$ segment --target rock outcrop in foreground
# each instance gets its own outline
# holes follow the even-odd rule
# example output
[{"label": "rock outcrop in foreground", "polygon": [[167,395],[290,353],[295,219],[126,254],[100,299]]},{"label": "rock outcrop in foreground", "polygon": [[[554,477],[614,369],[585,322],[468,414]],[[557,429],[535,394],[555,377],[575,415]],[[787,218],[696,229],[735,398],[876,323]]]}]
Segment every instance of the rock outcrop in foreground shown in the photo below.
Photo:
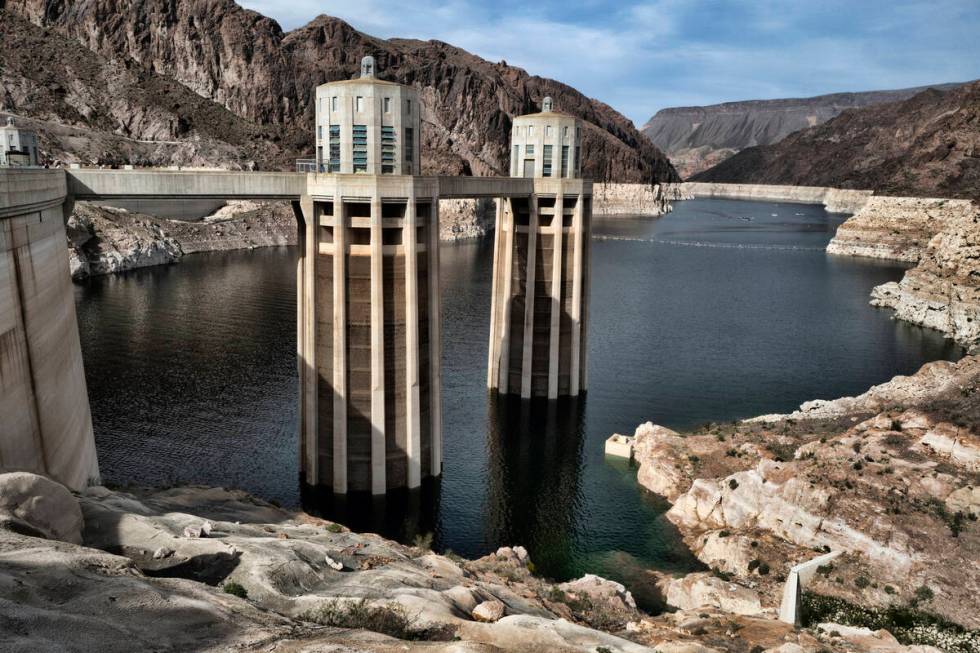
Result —
[{"label": "rock outcrop in foreground", "polygon": [[805,404],[799,412],[724,425],[711,425],[696,433],[684,435],[648,423],[637,428],[635,448],[639,483],[673,502],[666,518],[676,524],[698,558],[737,585],[757,590],[764,608],[777,607],[788,568],[830,550],[845,553],[821,569],[807,590],[825,598],[814,601],[820,605],[850,605],[834,614],[934,614],[973,632],[959,632],[952,625],[941,635],[924,626],[914,633],[897,619],[889,626],[905,641],[935,644],[951,650],[974,651],[980,644],[980,437],[980,358],[971,355],[956,363],[930,363],[912,377],[897,377],[859,397]]},{"label": "rock outcrop in foreground", "polygon": [[[57,500],[71,502],[84,523],[66,531],[44,530],[50,511],[32,503],[18,509],[18,525],[12,527],[0,506],[0,649],[15,651],[64,650],[83,651],[336,651],[390,653],[407,650],[443,652],[672,653],[755,650],[800,653],[859,651],[914,653],[885,634],[840,627],[819,631],[799,630],[775,620],[756,589],[702,572],[677,579],[651,574],[674,611],[657,617],[641,613],[624,586],[592,575],[558,585],[536,577],[526,551],[515,545],[473,561],[398,544],[301,513],[285,511],[241,492],[206,487],[120,491],[94,486],[75,497],[62,488]],[[0,474],[0,498],[24,485],[23,474]]]}]

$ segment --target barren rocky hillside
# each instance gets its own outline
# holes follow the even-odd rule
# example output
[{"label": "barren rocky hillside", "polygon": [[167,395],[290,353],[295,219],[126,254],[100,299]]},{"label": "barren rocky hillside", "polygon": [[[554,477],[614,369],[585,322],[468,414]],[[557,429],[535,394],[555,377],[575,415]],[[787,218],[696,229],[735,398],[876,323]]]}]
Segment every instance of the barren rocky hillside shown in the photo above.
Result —
[{"label": "barren rocky hillside", "polygon": [[694,176],[697,181],[804,185],[872,189],[882,194],[927,197],[980,198],[980,82],[972,82],[948,91],[926,90],[907,100],[847,111],[824,124],[795,133],[776,144],[749,148],[714,167]]},{"label": "barren rocky hillside", "polygon": [[[423,166],[426,172],[454,174],[502,174],[507,168],[509,135],[512,116],[535,110],[545,95],[552,95],[558,109],[584,119],[584,173],[598,180],[641,181],[670,181],[678,179],[667,158],[616,111],[557,81],[540,78],[502,62],[492,63],[442,42],[374,38],[337,19],[322,15],[300,29],[285,33],[276,22],[227,0],[6,0],[0,7],[48,30],[44,35],[61,34],[112,61],[123,62],[144,74],[177,82],[197,95],[217,103],[255,129],[270,130],[260,143],[269,147],[279,166],[286,166],[295,153],[312,153],[313,95],[316,84],[353,77],[364,54],[376,56],[383,78],[418,86],[425,102],[423,136],[426,146]],[[89,126],[84,112],[74,111],[77,93],[88,94],[87,84],[67,75],[51,81],[68,105],[59,122]],[[34,116],[35,109],[24,99],[7,93],[6,109]],[[4,86],[15,85],[30,72],[9,72],[3,65]],[[159,138],[181,138],[179,119],[169,130],[161,129]],[[5,47],[3,58],[13,56]]]},{"label": "barren rocky hillside", "polygon": [[[642,131],[656,145],[668,154],[682,176],[686,178],[719,163],[744,148],[776,143],[793,132],[823,123],[846,110],[906,99],[928,87],[906,89],[849,93],[838,93],[806,98],[740,101],[714,105],[670,108],[659,111],[643,126]],[[955,84],[945,84],[934,87],[941,89],[953,88]]]}]

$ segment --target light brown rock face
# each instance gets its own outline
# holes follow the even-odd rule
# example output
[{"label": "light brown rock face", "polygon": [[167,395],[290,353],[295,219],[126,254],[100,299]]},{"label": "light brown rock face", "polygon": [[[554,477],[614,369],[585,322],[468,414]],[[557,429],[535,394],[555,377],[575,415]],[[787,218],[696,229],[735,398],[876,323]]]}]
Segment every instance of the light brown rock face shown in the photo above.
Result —
[{"label": "light brown rock face", "polygon": [[685,199],[681,190],[682,184],[662,184],[656,185],[644,184],[600,183],[593,186],[593,216],[639,215],[658,216],[671,211],[670,199]]},{"label": "light brown rock face", "polygon": [[76,544],[81,543],[83,517],[78,502],[67,488],[49,478],[26,472],[0,473],[0,529],[7,529]]},{"label": "light brown rock face", "polygon": [[980,359],[972,355],[957,363],[933,362],[911,377],[899,377],[860,396],[811,405],[790,416],[772,416],[735,425],[707,427],[706,432],[681,436],[654,426],[642,426],[635,457],[640,465],[638,480],[649,489],[672,496],[673,505],[667,514],[701,561],[735,576],[739,581],[756,583],[764,607],[773,607],[778,599],[781,583],[790,566],[831,550],[846,553],[814,581],[814,589],[861,605],[884,606],[909,601],[914,590],[926,585],[935,595],[920,607],[972,628],[980,627],[980,528],[977,524],[980,508],[980,437],[975,426],[980,420]]},{"label": "light brown rock face", "polygon": [[916,267],[908,271],[900,282],[885,284],[874,289],[871,304],[893,309],[897,318],[940,331],[964,346],[971,347],[980,343],[980,207],[974,204],[963,214],[950,221],[929,242]]},{"label": "light brown rock face", "polygon": [[920,260],[934,236],[971,215],[976,211],[968,200],[929,199],[902,197],[884,197],[874,196],[852,217],[839,227],[834,237],[828,245],[827,252],[831,254],[867,257],[915,263]]},{"label": "light brown rock face", "polygon": [[759,614],[763,612],[759,594],[751,589],[735,583],[729,582],[705,573],[695,573],[669,582],[666,593],[667,605],[683,610],[695,610],[703,608],[713,608],[734,614],[749,615]]},{"label": "light brown rock face", "polygon": [[259,203],[247,201],[231,203],[207,218],[195,221],[173,220],[80,202],[76,205],[67,226],[72,277],[78,279],[149,266],[177,262],[183,255],[195,252],[296,244],[296,222],[288,203]]},{"label": "light brown rock face", "polygon": [[[608,106],[556,81],[532,76],[503,62],[492,63],[445,43],[402,39],[383,40],[362,33],[338,19],[320,15],[307,25],[287,33],[274,21],[227,0],[71,0],[54,4],[41,0],[10,0],[5,10],[75,41],[106,59],[122,61],[141,73],[173,81],[255,129],[270,132],[261,140],[284,150],[276,156],[279,166],[289,166],[298,152],[313,156],[314,91],[317,84],[350,78],[358,71],[361,56],[374,55],[383,78],[418,87],[423,102],[423,170],[429,174],[506,174],[509,168],[509,140],[512,117],[538,109],[543,96],[553,96],[556,109],[583,118],[583,174],[596,179],[655,183],[680,180],[667,158],[624,117]],[[179,134],[180,123],[160,134]],[[69,78],[57,78],[56,83],[70,85]],[[30,74],[13,77],[17,84]],[[86,121],[75,113],[76,123]]]}]

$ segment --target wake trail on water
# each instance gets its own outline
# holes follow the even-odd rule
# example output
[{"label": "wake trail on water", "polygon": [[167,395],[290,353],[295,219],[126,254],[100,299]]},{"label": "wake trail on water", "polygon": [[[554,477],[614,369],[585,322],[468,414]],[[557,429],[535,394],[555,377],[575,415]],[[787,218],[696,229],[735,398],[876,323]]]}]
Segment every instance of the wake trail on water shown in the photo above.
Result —
[{"label": "wake trail on water", "polygon": [[672,246],[696,247],[730,249],[763,250],[796,251],[803,251],[822,252],[826,250],[821,247],[814,247],[786,245],[743,244],[735,243],[723,243],[699,241],[684,241],[661,239],[653,239],[623,236],[599,235],[593,235],[592,239],[603,241],[619,241],[640,242]]}]

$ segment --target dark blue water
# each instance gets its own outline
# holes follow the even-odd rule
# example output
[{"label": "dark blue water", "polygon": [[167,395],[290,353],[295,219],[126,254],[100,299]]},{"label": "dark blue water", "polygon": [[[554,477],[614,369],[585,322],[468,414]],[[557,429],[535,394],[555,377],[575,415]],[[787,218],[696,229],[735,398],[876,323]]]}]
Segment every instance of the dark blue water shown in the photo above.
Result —
[{"label": "dark blue water", "polygon": [[[437,546],[473,557],[505,544],[524,544],[543,573],[565,578],[589,571],[635,582],[640,568],[685,569],[695,564],[662,514],[668,505],[637,487],[634,470],[621,461],[603,458],[603,441],[613,432],[629,433],[646,419],[681,430],[703,423],[792,410],[805,400],[856,394],[897,374],[911,373],[928,360],[959,357],[960,352],[937,334],[891,320],[889,313],[867,306],[871,287],[901,277],[901,266],[827,256],[823,249],[842,219],[817,206],[710,200],[681,202],[664,219],[599,219],[594,228],[588,395],[585,401],[535,404],[492,400],[485,391],[492,243],[489,239],[442,247],[445,474],[429,493],[391,499],[383,519],[374,519],[359,505],[345,513],[348,521],[410,539],[417,531],[435,530]],[[294,251],[288,248],[189,256],[179,264],[93,280],[77,288],[79,322],[102,471],[108,481],[154,484],[196,482],[241,487],[286,504],[299,502],[296,420]]]}]

